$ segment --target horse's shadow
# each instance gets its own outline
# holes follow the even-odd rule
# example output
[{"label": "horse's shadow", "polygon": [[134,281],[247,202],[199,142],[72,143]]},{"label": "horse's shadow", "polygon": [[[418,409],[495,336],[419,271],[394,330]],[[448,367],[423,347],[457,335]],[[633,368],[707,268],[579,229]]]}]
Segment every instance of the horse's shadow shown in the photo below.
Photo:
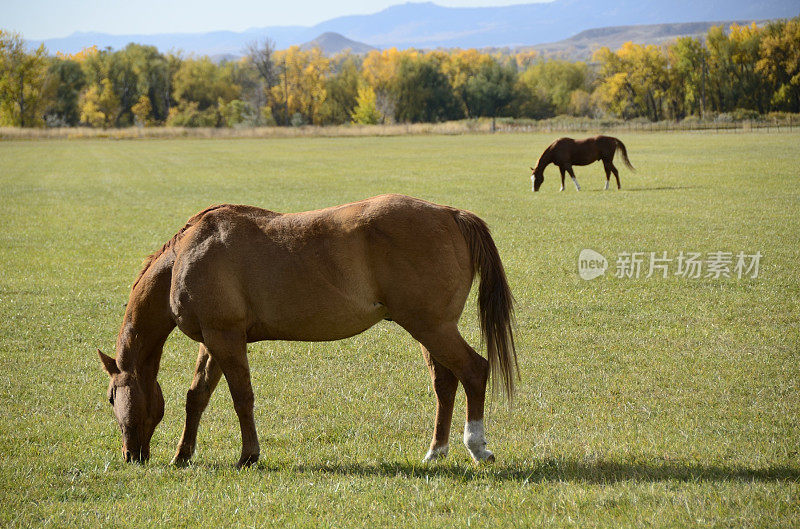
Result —
[{"label": "horse's shadow", "polygon": [[614,190],[606,190],[602,188],[599,189],[585,188],[581,191],[596,192],[610,192],[614,191],[627,192],[656,191],[675,191],[695,189],[702,189],[706,186],[690,185],[686,185],[684,186],[668,186],[646,187],[624,187],[620,190],[612,189]]},{"label": "horse's shadow", "polygon": [[549,458],[521,464],[494,464],[477,466],[469,464],[428,464],[408,462],[364,463],[329,463],[318,465],[259,463],[253,470],[264,472],[291,471],[295,472],[365,477],[396,477],[429,479],[433,477],[449,479],[457,481],[488,480],[527,483],[554,481],[579,482],[593,484],[604,484],[622,482],[656,482],[667,481],[690,482],[800,482],[800,467],[776,466],[755,469],[738,466],[704,465],[687,461],[667,461],[660,463],[595,461]]}]

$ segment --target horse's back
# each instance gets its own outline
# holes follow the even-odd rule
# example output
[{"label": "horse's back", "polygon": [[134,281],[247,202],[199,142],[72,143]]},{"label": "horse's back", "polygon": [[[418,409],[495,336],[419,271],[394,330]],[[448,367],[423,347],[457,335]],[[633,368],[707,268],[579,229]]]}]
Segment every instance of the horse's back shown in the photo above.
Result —
[{"label": "horse's back", "polygon": [[172,308],[181,328],[192,337],[191,329],[211,325],[246,327],[250,341],[269,338],[313,340],[337,339],[359,333],[389,315],[393,306],[401,310],[413,300],[432,297],[432,292],[467,297],[472,272],[466,256],[466,246],[455,223],[454,209],[399,195],[383,195],[351,204],[301,213],[279,214],[248,206],[224,206],[210,211],[189,228],[177,248],[172,280]]},{"label": "horse's back", "polygon": [[553,157],[557,165],[588,165],[599,160],[612,157],[616,149],[617,139],[612,137],[599,135],[592,137],[576,140],[572,138],[560,138],[553,143],[551,147],[553,150]]}]

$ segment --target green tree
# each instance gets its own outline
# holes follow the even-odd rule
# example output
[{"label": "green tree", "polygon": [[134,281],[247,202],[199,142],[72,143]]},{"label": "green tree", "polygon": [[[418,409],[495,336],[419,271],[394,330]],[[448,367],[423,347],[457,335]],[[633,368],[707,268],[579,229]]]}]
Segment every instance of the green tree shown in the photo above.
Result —
[{"label": "green tree", "polygon": [[217,66],[207,57],[183,60],[173,79],[173,92],[176,102],[195,102],[200,110],[205,110],[211,107],[216,107],[218,100],[229,101],[235,99],[239,93],[239,87],[231,82],[230,75],[231,67],[227,65]]},{"label": "green tree", "polygon": [[226,103],[238,98],[240,93],[240,87],[233,82],[235,70],[235,65],[231,63],[215,64],[207,56],[197,59],[188,59],[181,61],[179,66],[172,79],[173,95],[176,104],[171,107],[167,124],[175,126],[203,127],[224,125],[223,119],[220,115],[218,106],[220,101]]},{"label": "green tree", "polygon": [[667,94],[667,103],[670,116],[675,119],[680,119],[690,114],[701,116],[704,111],[704,78],[706,66],[708,60],[706,51],[699,39],[691,37],[681,37],[667,49],[669,68],[669,86]]},{"label": "green tree", "polygon": [[572,63],[560,60],[541,60],[533,63],[520,75],[516,88],[517,92],[516,103],[517,113],[525,117],[538,118],[551,117],[555,115],[572,113],[573,93],[576,91],[587,92],[589,88],[589,76],[587,64],[580,62]]},{"label": "green tree", "polygon": [[426,56],[408,57],[402,59],[399,66],[395,90],[397,103],[396,116],[398,120],[408,122],[437,122],[461,117],[456,99],[447,78],[440,68],[439,64],[435,57]]},{"label": "green tree", "polygon": [[85,76],[79,62],[71,59],[56,58],[51,64],[47,72],[45,87],[45,92],[47,96],[47,106],[45,110],[45,119],[49,123],[71,126],[77,125],[80,120],[79,100],[81,91],[86,84]]},{"label": "green tree", "polygon": [[151,111],[148,118],[155,122],[164,122],[168,116],[170,92],[170,68],[167,58],[154,47],[131,44],[123,50],[125,58],[136,78],[136,86],[135,93],[137,102],[145,95],[151,103]]},{"label": "green tree", "polygon": [[224,126],[231,127],[235,127],[243,124],[252,123],[255,117],[255,109],[248,103],[241,100],[235,99],[228,102],[221,100],[218,103],[219,112]]},{"label": "green tree", "polygon": [[46,51],[43,45],[31,52],[26,51],[22,36],[17,33],[0,30],[0,123],[7,125],[23,127],[43,124],[43,103],[42,90],[44,85],[47,65]]},{"label": "green tree", "polygon": [[333,66],[335,73],[325,80],[325,87],[326,97],[320,110],[322,123],[331,124],[339,124],[348,122],[357,104],[357,98],[359,91],[359,66],[356,57],[350,54],[335,57]]},{"label": "green tree", "polygon": [[514,87],[516,79],[516,72],[511,66],[502,66],[494,60],[482,62],[475,75],[469,78],[465,85],[464,96],[465,103],[471,116],[483,116],[492,118],[492,131],[495,131],[495,120],[497,116],[504,112],[514,96]]}]

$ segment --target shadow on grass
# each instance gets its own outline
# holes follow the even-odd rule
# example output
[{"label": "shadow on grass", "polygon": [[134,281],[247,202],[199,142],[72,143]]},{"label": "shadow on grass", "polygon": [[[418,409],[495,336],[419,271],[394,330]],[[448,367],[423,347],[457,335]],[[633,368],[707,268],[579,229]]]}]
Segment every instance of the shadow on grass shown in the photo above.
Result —
[{"label": "shadow on grass", "polygon": [[631,463],[601,461],[589,462],[555,459],[545,459],[532,464],[506,466],[495,464],[477,466],[469,465],[408,463],[346,464],[329,463],[322,465],[280,465],[259,463],[254,470],[262,472],[292,471],[302,473],[324,473],[346,476],[424,478],[436,477],[462,481],[484,480],[529,483],[552,481],[584,482],[594,484],[601,484],[631,481],[640,482],[678,481],[685,482],[800,482],[800,469],[783,466],[776,466],[760,469],[697,464],[689,462]]},{"label": "shadow on grass", "polygon": [[599,193],[626,192],[658,191],[675,191],[695,189],[705,189],[705,186],[691,185],[687,185],[683,186],[669,186],[647,187],[631,187],[633,188],[624,187],[620,190],[614,189],[607,190],[601,189],[583,188],[581,192]]}]

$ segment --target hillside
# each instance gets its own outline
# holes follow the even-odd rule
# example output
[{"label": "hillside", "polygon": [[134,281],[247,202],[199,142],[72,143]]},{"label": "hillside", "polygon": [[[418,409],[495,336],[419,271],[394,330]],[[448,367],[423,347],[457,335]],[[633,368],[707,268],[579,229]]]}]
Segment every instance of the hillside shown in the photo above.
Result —
[{"label": "hillside", "polygon": [[[652,44],[661,45],[681,37],[704,37],[712,26],[719,26],[728,27],[732,24],[747,25],[753,21],[738,20],[736,21],[702,22],[625,26],[616,26],[592,29],[583,31],[572,37],[557,42],[541,44],[523,48],[535,50],[544,56],[572,60],[590,60],[594,51],[602,47],[617,49],[625,43],[630,41],[639,44],[647,45]],[[760,25],[764,21],[755,21]]]},{"label": "hillside", "polygon": [[340,34],[332,32],[326,32],[314,39],[301,45],[301,49],[306,50],[317,48],[321,49],[324,54],[331,56],[348,50],[352,53],[359,54],[365,54],[377,48],[360,42],[353,41]]}]

